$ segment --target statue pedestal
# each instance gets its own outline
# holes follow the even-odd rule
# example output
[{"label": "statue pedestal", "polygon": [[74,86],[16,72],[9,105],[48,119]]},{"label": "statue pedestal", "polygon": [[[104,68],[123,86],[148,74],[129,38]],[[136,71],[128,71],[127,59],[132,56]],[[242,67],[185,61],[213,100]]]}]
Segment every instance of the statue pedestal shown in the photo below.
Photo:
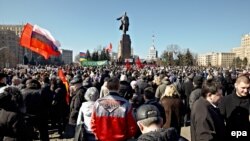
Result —
[{"label": "statue pedestal", "polygon": [[118,52],[118,58],[120,61],[124,61],[124,59],[127,59],[131,57],[131,43],[130,36],[126,34],[124,34],[123,33],[122,38],[119,43]]}]

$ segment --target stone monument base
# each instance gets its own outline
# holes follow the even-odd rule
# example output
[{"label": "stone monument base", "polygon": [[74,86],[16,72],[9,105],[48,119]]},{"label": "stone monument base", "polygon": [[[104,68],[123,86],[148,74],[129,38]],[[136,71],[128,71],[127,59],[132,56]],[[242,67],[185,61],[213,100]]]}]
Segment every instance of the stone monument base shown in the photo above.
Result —
[{"label": "stone monument base", "polygon": [[126,34],[124,34],[123,33],[122,38],[119,43],[118,52],[118,57],[119,61],[125,61],[123,60],[127,59],[131,57],[131,43],[130,36]]}]

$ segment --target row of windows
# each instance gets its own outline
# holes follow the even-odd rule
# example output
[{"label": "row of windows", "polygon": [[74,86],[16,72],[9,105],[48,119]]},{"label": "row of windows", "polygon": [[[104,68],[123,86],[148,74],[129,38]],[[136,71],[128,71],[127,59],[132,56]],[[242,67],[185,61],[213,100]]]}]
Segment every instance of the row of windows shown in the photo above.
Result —
[{"label": "row of windows", "polygon": [[2,26],[1,29],[4,30],[16,30],[17,32],[17,30],[21,31],[23,29],[20,27],[7,27],[9,26],[6,27]]}]

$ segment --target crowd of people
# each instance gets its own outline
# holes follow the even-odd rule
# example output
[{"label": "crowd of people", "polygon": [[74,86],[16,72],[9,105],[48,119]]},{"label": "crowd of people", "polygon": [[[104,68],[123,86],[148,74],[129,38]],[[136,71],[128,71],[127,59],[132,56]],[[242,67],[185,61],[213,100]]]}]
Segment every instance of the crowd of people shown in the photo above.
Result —
[{"label": "crowd of people", "polygon": [[145,67],[142,69],[127,69],[121,66],[87,67],[65,66],[60,66],[69,84],[68,88],[58,75],[58,71],[59,67],[47,66],[30,66],[25,68],[4,68],[0,70],[0,141],[5,140],[11,140],[30,141],[36,139],[43,141],[49,141],[49,135],[48,130],[52,128],[57,130],[61,138],[73,138],[77,141],[124,141],[128,140],[149,141],[183,141],[188,140],[181,136],[181,127],[185,126],[190,127],[192,141],[211,140],[215,141],[230,140],[236,140],[249,141],[250,127],[250,73],[246,70],[239,70],[220,68],[190,67]]}]

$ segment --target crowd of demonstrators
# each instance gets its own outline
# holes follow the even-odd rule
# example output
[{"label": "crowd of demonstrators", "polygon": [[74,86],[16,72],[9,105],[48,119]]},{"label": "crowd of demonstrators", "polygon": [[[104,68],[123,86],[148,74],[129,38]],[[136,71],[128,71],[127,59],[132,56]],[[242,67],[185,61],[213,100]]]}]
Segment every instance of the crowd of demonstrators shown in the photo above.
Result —
[{"label": "crowd of demonstrators", "polygon": [[[158,119],[152,122],[153,127],[157,127],[157,134],[164,132],[179,136],[180,135],[182,126],[187,126],[191,123],[192,140],[213,139],[220,138],[224,128],[228,139],[235,139],[231,135],[232,131],[245,131],[249,133],[249,115],[250,111],[249,96],[249,89],[250,85],[249,76],[239,76],[243,74],[248,74],[247,71],[231,70],[220,68],[190,67],[146,67],[142,69],[127,69],[122,66],[111,66],[101,67],[88,67],[62,66],[62,70],[69,84],[70,101],[68,104],[66,99],[68,91],[62,81],[57,74],[58,67],[48,66],[30,66],[25,68],[5,69],[1,70],[0,77],[0,87],[8,85],[17,88],[21,93],[23,102],[20,112],[25,116],[24,123],[33,130],[31,135],[35,138],[38,131],[40,140],[49,140],[48,135],[49,125],[57,129],[61,138],[72,138],[78,134],[78,127],[82,126],[81,131],[83,140],[126,140],[130,138],[135,139],[138,135],[146,133],[144,129],[153,129],[148,122],[140,122],[136,118],[140,111],[140,106],[149,105],[153,105],[158,109],[159,113]],[[243,140],[246,138],[238,137]],[[145,134],[151,136],[151,131],[149,134]]]}]

